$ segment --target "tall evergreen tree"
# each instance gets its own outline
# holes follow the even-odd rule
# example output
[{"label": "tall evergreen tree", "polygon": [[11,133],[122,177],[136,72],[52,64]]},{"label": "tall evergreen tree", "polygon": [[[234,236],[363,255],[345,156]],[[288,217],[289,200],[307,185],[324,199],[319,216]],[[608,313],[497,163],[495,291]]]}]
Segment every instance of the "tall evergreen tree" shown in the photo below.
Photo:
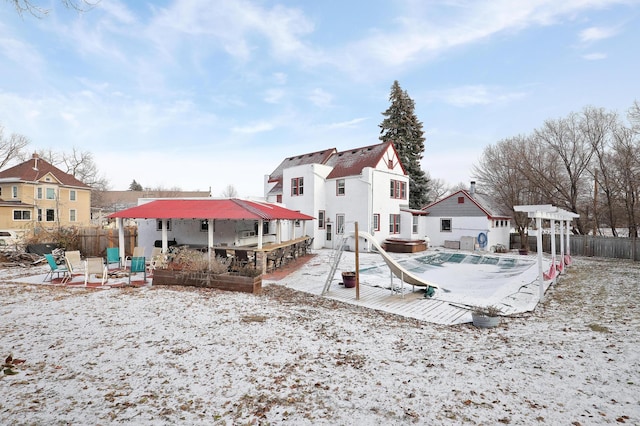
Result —
[{"label": "tall evergreen tree", "polygon": [[143,189],[142,185],[140,184],[134,179],[130,185],[129,188],[130,191],[142,191]]},{"label": "tall evergreen tree", "polygon": [[422,124],[415,115],[415,102],[409,96],[407,92],[402,90],[397,80],[392,85],[389,99],[391,103],[390,107],[382,114],[385,118],[379,126],[381,130],[379,139],[385,142],[391,141],[394,145],[410,179],[410,193],[409,207],[417,209],[424,207],[429,201],[429,179],[422,169],[420,163],[423,156],[425,139]]}]

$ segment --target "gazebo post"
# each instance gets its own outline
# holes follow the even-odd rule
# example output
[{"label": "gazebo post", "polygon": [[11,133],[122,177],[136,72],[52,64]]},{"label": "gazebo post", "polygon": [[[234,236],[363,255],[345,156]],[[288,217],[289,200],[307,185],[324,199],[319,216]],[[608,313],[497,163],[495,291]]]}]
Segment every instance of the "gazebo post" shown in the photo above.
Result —
[{"label": "gazebo post", "polygon": [[544,298],[544,284],[543,261],[543,252],[542,229],[542,218],[540,212],[536,212],[536,224],[537,230],[536,234],[537,250],[538,271],[539,291],[539,301],[542,302]]},{"label": "gazebo post", "polygon": [[550,221],[550,247],[551,253],[552,267],[556,268],[556,240],[555,242],[556,229],[555,231],[556,222],[554,218],[551,218]]},{"label": "gazebo post", "polygon": [[565,272],[564,267],[565,267],[564,258],[565,249],[564,244],[564,224],[565,220],[561,219],[559,222],[560,247],[560,261],[561,267],[559,271],[561,275]]}]

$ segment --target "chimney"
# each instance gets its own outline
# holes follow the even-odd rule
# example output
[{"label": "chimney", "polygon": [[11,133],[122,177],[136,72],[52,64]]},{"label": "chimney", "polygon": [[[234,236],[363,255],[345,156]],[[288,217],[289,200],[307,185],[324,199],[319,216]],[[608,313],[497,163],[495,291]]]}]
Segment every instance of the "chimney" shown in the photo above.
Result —
[{"label": "chimney", "polygon": [[476,183],[475,181],[471,181],[470,183],[470,187],[469,194],[472,196],[476,195],[475,194],[475,189]]}]

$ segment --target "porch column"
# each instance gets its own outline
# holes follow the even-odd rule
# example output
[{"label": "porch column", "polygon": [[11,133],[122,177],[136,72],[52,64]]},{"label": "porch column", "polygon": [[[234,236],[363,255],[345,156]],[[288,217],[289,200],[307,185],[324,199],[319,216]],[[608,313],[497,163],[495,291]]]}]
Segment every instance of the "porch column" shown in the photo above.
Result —
[{"label": "porch column", "polygon": [[120,263],[124,265],[125,253],[125,240],[123,222],[123,218],[117,218],[118,238],[118,243],[120,259]]},{"label": "porch column", "polygon": [[168,219],[161,219],[162,227],[162,252],[167,254],[168,250],[168,232],[167,227],[168,229]]},{"label": "porch column", "polygon": [[281,231],[282,225],[282,221],[281,219],[277,219],[276,224],[276,243],[278,244],[282,242]]},{"label": "porch column", "polygon": [[208,233],[208,244],[207,242],[208,247],[207,250],[208,258],[209,270],[211,266],[212,255],[213,239],[213,237],[214,219],[208,219],[208,227],[207,225]]},{"label": "porch column", "polygon": [[257,247],[258,249],[262,249],[263,245],[263,225],[264,221],[261,217],[258,221],[258,240]]}]

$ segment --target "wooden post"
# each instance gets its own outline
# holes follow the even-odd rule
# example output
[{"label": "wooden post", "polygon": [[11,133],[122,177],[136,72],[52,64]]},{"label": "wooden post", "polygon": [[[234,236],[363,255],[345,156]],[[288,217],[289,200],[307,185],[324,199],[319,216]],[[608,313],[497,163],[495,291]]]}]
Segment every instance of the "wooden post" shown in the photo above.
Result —
[{"label": "wooden post", "polygon": [[356,300],[359,300],[359,237],[358,222],[355,222],[355,262],[356,284]]}]

